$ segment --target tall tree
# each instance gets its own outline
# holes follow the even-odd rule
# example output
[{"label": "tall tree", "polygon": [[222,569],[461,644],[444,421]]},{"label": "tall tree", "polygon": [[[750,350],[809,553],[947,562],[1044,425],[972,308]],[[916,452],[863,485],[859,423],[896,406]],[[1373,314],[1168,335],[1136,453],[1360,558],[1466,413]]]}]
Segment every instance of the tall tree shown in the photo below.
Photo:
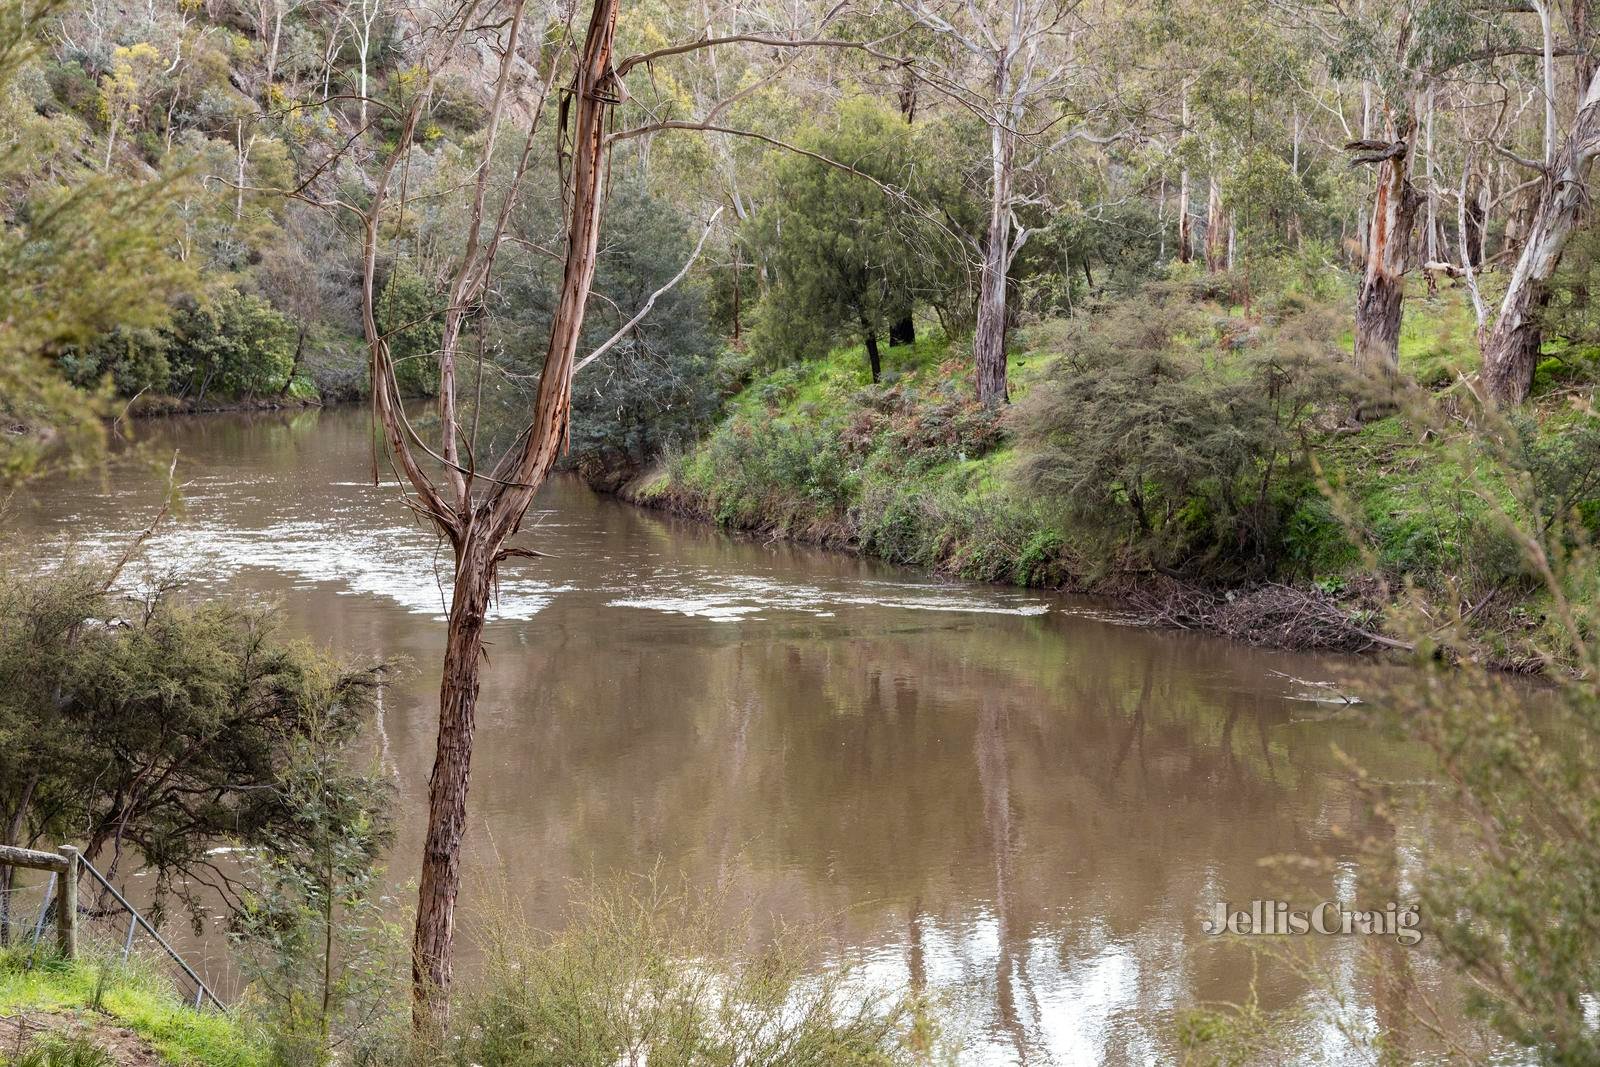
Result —
[{"label": "tall tree", "polygon": [[[710,125],[660,121],[608,133],[612,113],[629,95],[623,81],[631,71],[685,53],[727,43],[752,42],[784,49],[814,43],[803,36],[738,33],[698,39],[619,59],[615,49],[619,0],[593,0],[584,36],[556,49],[543,48],[548,25],[526,28],[527,0],[461,0],[417,35],[422,58],[404,83],[410,90],[394,143],[361,204],[341,199],[331,175],[341,151],[316,166],[293,195],[356,215],[363,231],[362,320],[370,355],[373,413],[389,458],[404,479],[408,505],[432,523],[452,548],[453,573],[440,685],[438,734],[429,794],[412,962],[414,1024],[423,1028],[445,1014],[452,973],[452,945],[486,623],[500,565],[509,557],[538,555],[508,544],[567,444],[575,372],[615,344],[652,308],[660,290],[614,335],[581,361],[576,357],[595,271],[611,148],[618,141],[666,129],[709,129]],[[469,33],[489,32],[499,63],[475,165],[464,238],[453,262],[437,353],[437,441],[424,441],[404,410],[388,333],[379,324],[378,264],[392,201],[441,78]],[[546,98],[563,71],[567,83],[557,106],[563,227],[560,276],[535,393],[512,444],[492,464],[480,450],[479,419],[465,414],[457,396],[467,315],[480,315],[499,251],[509,240],[518,202],[526,193]],[[491,185],[500,133],[513,99],[530,119],[503,188]],[[536,80],[524,77],[527,65],[539,73]]]},{"label": "tall tree", "polygon": [[[1530,392],[1542,342],[1538,313],[1547,298],[1547,287],[1589,201],[1588,181],[1600,146],[1600,81],[1590,54],[1594,38],[1587,0],[1573,0],[1568,19],[1570,41],[1558,43],[1551,0],[1532,0],[1540,22],[1543,113],[1543,155],[1540,161],[1518,160],[1537,172],[1539,200],[1494,324],[1484,341],[1484,380],[1491,398],[1502,404],[1520,404]],[[1572,75],[1577,104],[1558,141],[1557,51],[1573,54]]]},{"label": "tall tree", "polygon": [[1006,356],[1009,272],[1030,231],[1018,222],[1017,211],[1028,196],[1017,176],[1037,165],[1043,153],[1035,144],[1045,130],[1058,143],[1089,136],[1086,129],[1069,127],[1065,136],[1050,129],[1056,124],[1039,112],[1073,86],[1079,73],[1074,46],[1085,30],[1076,18],[1080,0],[1005,0],[987,7],[957,0],[896,0],[917,24],[933,31],[939,44],[929,55],[912,56],[912,67],[928,86],[969,111],[983,123],[988,139],[987,223],[982,240],[977,319],[973,345],[977,392],[984,404],[999,405],[1009,401]]},{"label": "tall tree", "polygon": [[[879,381],[881,366],[879,340],[902,319],[924,270],[914,215],[861,176],[798,154],[778,162],[771,195],[757,218],[779,280],[762,306],[762,327],[770,346],[794,357],[822,354],[840,324],[864,344],[873,382]],[[796,138],[797,145],[829,158],[859,160],[862,171],[904,188],[915,169],[912,131],[898,116],[864,98],[842,104],[836,126],[803,131]]]}]

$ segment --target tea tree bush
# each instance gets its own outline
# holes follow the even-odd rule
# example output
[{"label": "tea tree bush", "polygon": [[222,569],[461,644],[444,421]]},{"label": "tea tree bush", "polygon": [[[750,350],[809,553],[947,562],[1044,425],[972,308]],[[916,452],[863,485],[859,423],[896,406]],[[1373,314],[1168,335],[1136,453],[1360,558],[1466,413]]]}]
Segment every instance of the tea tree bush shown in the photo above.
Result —
[{"label": "tea tree bush", "polygon": [[1307,313],[1255,327],[1188,300],[1180,290],[1167,286],[1146,288],[1143,299],[1070,320],[1056,339],[1061,356],[1017,406],[1011,422],[1027,454],[1021,474],[1035,493],[1060,502],[1075,522],[1113,541],[1132,536],[1145,544],[1157,564],[1174,565],[1199,557],[1225,561],[1238,569],[1269,574],[1279,563],[1279,532],[1307,488],[1305,458],[1315,415],[1339,402],[1342,376],[1318,314]]},{"label": "tea tree bush", "polygon": [[[272,612],[245,604],[188,602],[177,589],[158,586],[131,597],[111,592],[105,568],[72,562],[37,573],[22,572],[13,558],[0,568],[0,827],[8,828],[6,844],[32,846],[49,839],[82,841],[85,856],[112,876],[131,851],[154,873],[156,913],[172,894],[192,903],[195,890],[208,887],[237,905],[239,884],[211,852],[218,844],[303,849],[310,838],[300,805],[281,787],[296,750],[314,730],[331,744],[344,742],[365,719],[377,675],[371,670],[348,668],[279,633]],[[329,766],[327,788],[358,789],[360,773]]]}]

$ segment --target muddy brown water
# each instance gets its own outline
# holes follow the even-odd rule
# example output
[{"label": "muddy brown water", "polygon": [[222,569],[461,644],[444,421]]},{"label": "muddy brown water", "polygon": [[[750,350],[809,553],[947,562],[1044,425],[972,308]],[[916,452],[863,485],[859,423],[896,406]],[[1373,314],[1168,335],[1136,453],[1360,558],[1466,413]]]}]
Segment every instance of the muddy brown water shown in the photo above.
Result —
[{"label": "muddy brown water", "polygon": [[[1130,626],[1103,606],[1051,594],[951,582],[845,555],[741,539],[602,497],[563,477],[541,492],[520,542],[551,555],[506,564],[483,678],[465,865],[463,973],[474,967],[473,928],[507,901],[535,926],[555,926],[589,874],[660,872],[718,892],[762,929],[778,921],[819,924],[833,962],[879,989],[921,984],[939,994],[965,1064],[1173,1062],[1178,1016],[1200,1002],[1244,1002],[1254,981],[1265,1008],[1316,1006],[1318,989],[1237,941],[1206,936],[1200,920],[1214,902],[1282,898],[1284,885],[1262,858],[1288,853],[1347,855],[1333,827],[1361,827],[1364,808],[1332,752],[1335,744],[1377,774],[1408,782],[1427,778],[1427,759],[1333,703],[1314,682],[1381,689],[1385,670]],[[186,503],[149,545],[148,567],[181,569],[199,594],[276,599],[288,626],[345,655],[407,661],[413,668],[388,687],[369,743],[398,788],[402,832],[388,865],[401,897],[418,853],[432,750],[447,550],[409,518],[392,483],[373,487],[365,412],[334,410],[158,421],[139,428],[143,445],[162,457],[178,451]],[[162,474],[144,467],[107,481],[50,482],[17,507],[10,525],[42,545],[112,550],[146,522],[159,501]],[[1414,1041],[1399,994],[1363,975],[1353,940],[1329,939],[1323,954],[1361,1025],[1404,1043]],[[1308,1061],[1344,1062],[1351,1054],[1337,1027],[1311,1016],[1298,1025]],[[213,938],[198,949],[211,976],[228,983],[231,966]],[[1414,856],[1430,832],[1413,817],[1395,847]],[[1320,892],[1348,898],[1355,874],[1345,863]],[[1426,990],[1440,979],[1419,953],[1413,979]]]}]

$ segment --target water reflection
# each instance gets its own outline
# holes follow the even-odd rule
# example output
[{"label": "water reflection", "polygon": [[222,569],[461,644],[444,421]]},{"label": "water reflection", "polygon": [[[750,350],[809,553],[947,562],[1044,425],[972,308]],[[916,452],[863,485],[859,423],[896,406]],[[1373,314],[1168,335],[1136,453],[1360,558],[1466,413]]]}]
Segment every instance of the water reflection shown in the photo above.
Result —
[{"label": "water reflection", "polygon": [[[1254,978],[1265,1008],[1306,999],[1305,982],[1198,928],[1214,900],[1247,901],[1282,889],[1257,861],[1274,854],[1342,850],[1330,826],[1362,827],[1365,811],[1329,749],[1333,742],[1377,775],[1413,782],[1427,777],[1420,755],[1381,740],[1341,707],[1309,703],[1330,663],[1096,621],[1091,605],[1035,593],[944,583],[839,555],[737,540],[597,497],[566,479],[546,489],[521,541],[551,555],[507,567],[489,636],[466,862],[465,923],[502,884],[535,924],[557,924],[575,883],[593,872],[648,871],[659,862],[768,922],[822,922],[839,957],[859,964],[863,981],[946,991],[975,1063],[1146,1063],[1172,1060],[1175,1015],[1198,1001],[1244,1001]],[[447,554],[428,530],[408,524],[394,488],[361,481],[370,453],[363,412],[307,412],[288,417],[197,419],[151,425],[152,449],[178,449],[189,485],[185,513],[151,543],[153,563],[185,567],[201,591],[278,597],[288,623],[345,653],[407,660],[416,668],[387,690],[371,745],[399,784],[404,828],[392,866],[403,881],[418,850],[429,769]],[[119,546],[155,506],[155,474],[100,486],[49,486],[20,521],[42,541]],[[1344,942],[1330,956],[1369,1023],[1400,1042],[1410,1025],[1399,1005],[1438,977],[1419,965],[1397,990],[1370,987]],[[1308,1056],[1337,1062],[1347,1051],[1336,1028],[1307,1024]],[[1413,847],[1428,827],[1406,826],[1396,848]]]}]

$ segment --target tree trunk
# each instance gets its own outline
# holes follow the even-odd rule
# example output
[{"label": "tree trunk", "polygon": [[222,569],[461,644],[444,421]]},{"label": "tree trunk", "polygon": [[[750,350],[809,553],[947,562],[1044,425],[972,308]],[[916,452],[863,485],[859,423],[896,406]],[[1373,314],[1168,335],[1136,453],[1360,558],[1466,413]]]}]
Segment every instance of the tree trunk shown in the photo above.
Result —
[{"label": "tree trunk", "polygon": [[1179,263],[1189,264],[1193,259],[1193,249],[1192,224],[1190,216],[1190,174],[1187,168],[1181,170],[1178,204],[1177,239],[1178,246],[1177,251]]},{"label": "tree trunk", "polygon": [[1465,203],[1464,244],[1464,256],[1467,263],[1474,268],[1481,268],[1484,260],[1485,212],[1482,196],[1484,184],[1474,178],[1471,182]]},{"label": "tree trunk", "polygon": [[1207,229],[1205,237],[1205,251],[1207,270],[1212,273],[1217,273],[1225,269],[1225,250],[1223,214],[1220,197],[1220,187],[1214,175],[1209,180],[1207,215]]},{"label": "tree trunk", "polygon": [[420,1027],[436,1014],[451,983],[454,910],[460,886],[460,851],[465,825],[484,625],[493,580],[497,547],[487,534],[472,532],[458,551],[440,691],[440,708],[435,760],[429,784],[429,816],[424,848],[413,951],[414,1021]]},{"label": "tree trunk", "polygon": [[1483,377],[1491,398],[1498,404],[1517,404],[1527,399],[1542,342],[1537,313],[1548,298],[1546,287],[1558,266],[1566,244],[1577,225],[1587,197],[1587,184],[1596,151],[1600,149],[1600,78],[1591,79],[1565,141],[1547,178],[1495,323],[1485,343]]},{"label": "tree trunk", "polygon": [[881,367],[880,354],[876,331],[863,321],[864,341],[869,361],[872,382],[876,384],[880,381],[881,373]]},{"label": "tree trunk", "polygon": [[916,334],[913,313],[908,309],[904,314],[890,325],[889,329],[888,342],[891,347],[914,345],[916,341]]},{"label": "tree trunk", "polygon": [[297,343],[290,369],[279,392],[280,396],[287,395],[292,387],[296,375],[302,362],[307,332],[307,328],[303,319],[297,331]]},{"label": "tree trunk", "polygon": [[740,247],[736,239],[733,244],[731,320],[732,333],[731,342],[735,348],[739,347],[741,342],[741,282],[742,260]]},{"label": "tree trunk", "polygon": [[1015,151],[1016,132],[997,124],[990,128],[991,151],[990,214],[985,241],[974,348],[977,393],[980,401],[990,407],[1009,402],[1005,348],[1007,320],[1007,280],[1012,236],[1010,209]]},{"label": "tree trunk", "polygon": [[1393,155],[1377,164],[1377,178],[1366,250],[1366,266],[1357,302],[1354,347],[1355,364],[1363,371],[1390,370],[1398,366],[1398,344],[1403,308],[1404,271],[1417,213],[1422,199],[1409,180],[1414,147],[1415,120],[1408,117],[1397,125],[1391,146],[1402,146]]},{"label": "tree trunk", "polygon": [[[1192,261],[1193,252],[1192,225],[1190,217],[1190,172],[1186,162],[1180,172],[1177,214],[1177,253],[1179,262],[1186,264]],[[1182,133],[1187,134],[1189,124],[1188,83],[1186,79],[1183,86],[1181,113]]]},{"label": "tree trunk", "polygon": [[[544,483],[567,441],[575,357],[594,273],[607,167],[606,124],[619,95],[613,62],[618,0],[594,0],[583,51],[569,98],[571,170],[567,188],[569,206],[563,275],[532,415],[520,442],[497,463],[490,477],[492,489],[474,506],[470,486],[458,508],[461,525],[451,531],[457,563],[440,694],[440,722],[435,764],[430,780],[429,812],[413,950],[413,1025],[419,1029],[446,1017],[451,969],[454,908],[460,885],[460,851],[464,829],[484,619],[503,542],[518,530],[537,489]],[[385,408],[385,426],[393,449],[405,446],[398,429],[399,415]],[[369,339],[377,335],[367,308]],[[426,476],[407,470],[415,485]]]}]

